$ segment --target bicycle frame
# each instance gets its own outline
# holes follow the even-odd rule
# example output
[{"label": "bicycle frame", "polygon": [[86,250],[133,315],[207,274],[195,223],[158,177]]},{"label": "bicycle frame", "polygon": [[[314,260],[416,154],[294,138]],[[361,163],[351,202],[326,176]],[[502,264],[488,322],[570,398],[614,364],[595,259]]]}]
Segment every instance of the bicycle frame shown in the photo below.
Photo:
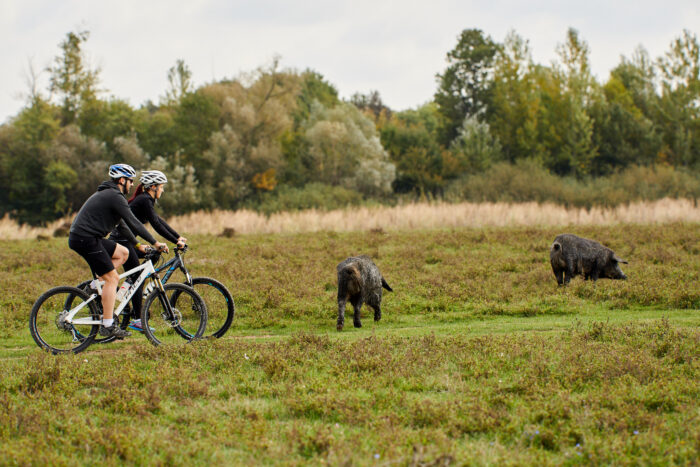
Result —
[{"label": "bicycle frame", "polygon": [[[138,271],[142,271],[137,280],[133,285],[128,295],[114,311],[114,316],[118,316],[128,304],[133,295],[135,294],[140,286],[148,277],[152,276],[160,290],[164,292],[163,285],[153,266],[152,260],[149,260],[137,267],[125,272],[118,276],[120,280]],[[70,310],[65,319],[65,323],[76,325],[100,325],[102,321],[90,318],[83,318],[73,319],[74,316],[83,308],[102,294],[102,287],[104,281],[95,280],[91,285],[96,285],[97,293],[93,293],[88,299],[76,307]]]},{"label": "bicycle frame", "polygon": [[192,277],[191,275],[184,265],[184,261],[178,249],[174,249],[175,257],[172,258],[159,267],[155,269],[155,273],[159,273],[164,269],[168,268],[164,275],[162,279],[163,284],[167,283],[172,274],[179,268],[183,273],[186,278],[185,284],[192,285]]}]

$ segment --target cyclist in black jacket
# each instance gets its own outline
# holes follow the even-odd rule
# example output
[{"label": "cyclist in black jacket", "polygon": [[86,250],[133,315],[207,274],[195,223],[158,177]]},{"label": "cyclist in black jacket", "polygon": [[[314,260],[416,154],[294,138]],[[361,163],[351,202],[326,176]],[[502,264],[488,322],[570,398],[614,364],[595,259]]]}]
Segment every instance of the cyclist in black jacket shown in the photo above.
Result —
[{"label": "cyclist in black jacket", "polygon": [[[184,247],[188,239],[181,236],[158,215],[155,210],[155,205],[164,192],[164,184],[168,183],[167,178],[163,172],[156,170],[142,171],[139,185],[135,193],[129,201],[129,208],[137,219],[143,224],[150,223],[156,232],[179,247]],[[138,266],[140,255],[129,239],[124,237],[120,230],[116,229],[111,234],[110,239],[129,249],[128,258],[124,264],[124,268],[128,270]],[[132,303],[133,307],[132,314],[134,318],[140,316],[142,305],[142,289],[132,296]],[[129,328],[142,331],[140,319],[132,319]]]},{"label": "cyclist in black jacket", "polygon": [[82,256],[87,262],[94,274],[104,281],[102,292],[103,319],[100,334],[104,336],[114,336],[121,339],[131,334],[119,328],[113,319],[116,290],[119,278],[116,268],[122,265],[128,259],[129,250],[104,237],[116,228],[129,243],[138,244],[131,229],[158,249],[167,250],[167,245],[156,240],[133,214],[129,208],[125,195],[131,188],[135,174],[134,168],[126,164],[116,164],[109,167],[110,181],[103,182],[92,196],[82,206],[71,226],[69,236],[69,247]]}]

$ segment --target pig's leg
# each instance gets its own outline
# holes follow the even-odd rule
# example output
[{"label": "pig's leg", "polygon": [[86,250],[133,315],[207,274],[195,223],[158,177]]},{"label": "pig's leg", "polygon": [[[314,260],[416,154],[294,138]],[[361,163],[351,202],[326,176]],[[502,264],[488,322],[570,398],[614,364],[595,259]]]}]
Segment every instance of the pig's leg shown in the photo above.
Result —
[{"label": "pig's leg", "polygon": [[573,265],[569,264],[566,268],[565,279],[565,284],[569,284],[569,283],[574,275],[574,269]]},{"label": "pig's leg", "polygon": [[346,301],[346,297],[338,296],[338,310],[337,327],[337,331],[341,331],[344,326],[345,313]]},{"label": "pig's leg", "polygon": [[373,306],[374,312],[374,321],[378,321],[381,320],[381,306],[379,305],[375,306]]},{"label": "pig's leg", "polygon": [[559,286],[563,285],[564,279],[564,271],[561,269],[554,273],[557,281],[557,283]]},{"label": "pig's leg", "polygon": [[362,299],[359,294],[356,296],[350,298],[352,304],[354,309],[353,321],[354,327],[358,328],[362,327],[360,316],[360,312],[362,305]]}]

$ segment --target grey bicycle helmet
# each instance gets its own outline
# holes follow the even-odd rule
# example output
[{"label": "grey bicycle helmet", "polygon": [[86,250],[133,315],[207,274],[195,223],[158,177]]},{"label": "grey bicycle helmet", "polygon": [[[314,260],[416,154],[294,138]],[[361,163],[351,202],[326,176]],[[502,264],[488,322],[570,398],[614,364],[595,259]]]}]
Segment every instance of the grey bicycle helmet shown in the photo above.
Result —
[{"label": "grey bicycle helmet", "polygon": [[123,178],[133,179],[136,174],[135,170],[130,165],[126,164],[114,164],[109,167],[109,177],[113,179]]},{"label": "grey bicycle helmet", "polygon": [[140,179],[140,183],[142,183],[145,188],[155,185],[164,184],[168,182],[167,178],[163,172],[156,170],[148,170],[142,172]]}]

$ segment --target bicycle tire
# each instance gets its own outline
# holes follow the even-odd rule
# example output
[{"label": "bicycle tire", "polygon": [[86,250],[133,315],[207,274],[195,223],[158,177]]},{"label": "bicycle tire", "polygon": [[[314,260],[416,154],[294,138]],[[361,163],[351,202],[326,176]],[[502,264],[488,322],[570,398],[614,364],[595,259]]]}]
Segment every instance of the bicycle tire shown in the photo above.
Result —
[{"label": "bicycle tire", "polygon": [[[70,306],[72,307],[78,298],[85,303],[91,296],[79,288],[68,286],[61,286],[50,289],[39,297],[32,307],[29,322],[30,333],[39,347],[55,355],[63,353],[80,353],[92,344],[99,329],[99,324],[79,326],[82,328],[90,326],[90,333],[79,333],[74,325],[61,321],[61,316],[71,308],[65,308],[70,296]],[[100,313],[93,300],[76,316],[85,318],[100,319]]]},{"label": "bicycle tire", "polygon": [[[207,328],[215,330],[211,334],[207,333],[208,336],[212,336],[216,338],[220,338],[227,332],[231,325],[235,314],[235,306],[233,298],[227,288],[220,282],[212,278],[204,277],[197,277],[192,279],[192,283],[185,285],[190,285],[203,299],[207,308]],[[171,298],[177,303],[180,294],[176,291]]]},{"label": "bicycle tire", "polygon": [[[143,305],[141,317],[141,322],[144,333],[150,342],[155,346],[178,343],[183,339],[190,341],[201,338],[206,330],[207,320],[207,308],[203,300],[195,290],[189,286],[179,283],[164,284],[164,293],[157,288],[148,296]],[[173,321],[167,316],[164,300],[179,313],[178,319]],[[177,292],[177,307],[174,299]]]},{"label": "bicycle tire", "polygon": [[[126,330],[131,318],[130,314],[131,308],[131,304],[126,307],[119,316],[114,316],[114,320],[121,329]],[[108,344],[118,339],[114,336],[102,337],[98,334],[94,337],[93,343],[98,344]],[[84,291],[89,295],[92,293],[92,289],[89,288],[89,284],[93,281],[87,279],[76,287]],[[101,300],[95,302],[101,317],[103,314]],[[67,298],[65,307],[70,309],[72,298],[72,296]]]}]

